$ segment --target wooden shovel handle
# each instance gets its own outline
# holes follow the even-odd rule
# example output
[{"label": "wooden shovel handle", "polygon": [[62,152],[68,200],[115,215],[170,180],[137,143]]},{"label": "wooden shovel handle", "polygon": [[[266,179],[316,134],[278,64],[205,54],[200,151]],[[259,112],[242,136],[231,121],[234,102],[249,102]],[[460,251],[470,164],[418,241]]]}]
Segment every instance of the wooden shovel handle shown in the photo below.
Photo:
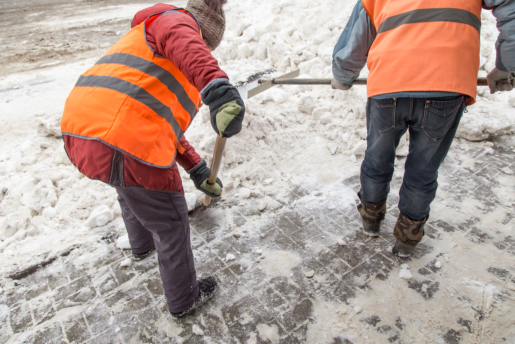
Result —
[{"label": "wooden shovel handle", "polygon": [[[217,136],[211,166],[210,174],[208,180],[208,184],[212,185],[216,183],[217,178],[219,170],[221,165],[222,157],[226,142],[227,139]],[[206,195],[204,201],[204,206],[207,207],[211,204],[211,197]]]}]

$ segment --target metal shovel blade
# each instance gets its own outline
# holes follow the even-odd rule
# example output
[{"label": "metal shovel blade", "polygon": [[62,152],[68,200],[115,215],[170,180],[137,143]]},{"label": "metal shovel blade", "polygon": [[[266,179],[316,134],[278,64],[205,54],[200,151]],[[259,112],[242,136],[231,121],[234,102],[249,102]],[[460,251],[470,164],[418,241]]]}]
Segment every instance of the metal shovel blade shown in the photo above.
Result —
[{"label": "metal shovel blade", "polygon": [[246,97],[250,98],[267,90],[273,87],[274,85],[274,80],[277,80],[294,78],[298,77],[300,74],[300,70],[295,70],[295,71],[285,74],[277,78],[269,80],[258,86],[254,88],[249,90]]}]

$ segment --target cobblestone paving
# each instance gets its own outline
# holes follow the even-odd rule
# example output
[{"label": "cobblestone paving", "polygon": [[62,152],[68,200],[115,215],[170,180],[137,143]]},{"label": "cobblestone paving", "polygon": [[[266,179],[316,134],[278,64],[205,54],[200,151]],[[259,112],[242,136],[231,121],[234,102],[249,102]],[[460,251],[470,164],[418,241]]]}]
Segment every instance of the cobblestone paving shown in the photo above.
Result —
[{"label": "cobblestone paving", "polygon": [[[495,147],[495,154],[484,154],[484,149],[463,148],[457,143],[441,170],[441,187],[438,209],[450,208],[467,215],[463,199],[474,199],[484,206],[465,224],[441,219],[435,212],[428,226],[428,234],[412,258],[405,260],[396,259],[389,251],[394,239],[391,232],[398,213],[396,206],[401,178],[394,179],[388,205],[389,210],[383,232],[379,238],[368,238],[360,232],[358,212],[336,209],[305,213],[290,205],[283,206],[272,219],[259,220],[260,212],[254,208],[244,208],[225,200],[191,220],[193,245],[199,277],[215,274],[221,285],[216,297],[202,310],[183,320],[174,320],[168,315],[155,255],[128,268],[121,268],[119,263],[127,257],[127,253],[116,249],[113,242],[120,233],[117,228],[107,228],[111,234],[98,239],[108,253],[100,260],[91,262],[87,268],[76,269],[74,260],[80,258],[72,251],[44,267],[25,276],[15,276],[16,288],[10,295],[0,294],[0,342],[39,343],[271,343],[308,343],[310,328],[320,326],[321,314],[315,308],[319,300],[353,306],[359,301],[383,291],[386,298],[393,297],[392,284],[398,277],[399,265],[405,262],[410,263],[413,279],[403,282],[404,291],[416,291],[414,303],[420,305],[448,292],[442,289],[442,280],[451,278],[433,265],[444,251],[442,247],[449,235],[460,235],[473,247],[480,244],[483,250],[515,258],[515,235],[478,225],[483,215],[504,209],[503,226],[514,228],[514,205],[495,193],[504,181],[511,180],[507,191],[512,193],[515,168],[513,151]],[[369,342],[402,343],[415,342],[413,332],[422,322],[435,320],[420,314],[417,319],[409,319],[401,306],[391,306],[391,316],[386,318],[374,313],[374,307],[351,308],[353,316],[348,331],[356,336],[334,336],[329,343],[362,343]],[[476,309],[445,324],[436,326],[426,342],[433,342],[436,337],[443,343],[476,343],[484,326],[481,321],[489,315]],[[514,306],[515,264],[511,263],[490,266],[486,271],[477,271],[478,276],[484,274],[499,291],[494,302]],[[299,264],[292,264],[290,275],[266,273],[263,263],[272,257],[266,252],[289,252],[300,259]],[[290,200],[300,199],[312,191],[296,188],[290,192]],[[343,182],[354,190],[359,190],[359,177],[355,176]],[[249,228],[241,238],[234,238],[231,227]],[[225,257],[227,253],[250,258],[226,262]],[[461,157],[474,158],[474,164],[468,168]],[[467,300],[467,295],[458,293],[448,298]],[[257,259],[256,246],[265,252],[263,259]],[[342,246],[335,242],[335,237],[345,238],[346,245]],[[305,271],[315,270],[314,278],[306,278]],[[471,309],[475,307],[470,297],[468,301]]]}]

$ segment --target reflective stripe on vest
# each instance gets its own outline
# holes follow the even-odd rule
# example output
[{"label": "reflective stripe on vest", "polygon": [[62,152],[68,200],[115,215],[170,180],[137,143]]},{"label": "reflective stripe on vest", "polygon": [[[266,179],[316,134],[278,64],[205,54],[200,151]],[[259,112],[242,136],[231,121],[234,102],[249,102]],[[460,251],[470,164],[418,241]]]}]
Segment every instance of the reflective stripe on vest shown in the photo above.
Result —
[{"label": "reflective stripe on vest", "polygon": [[199,91],[189,82],[185,76],[169,59],[155,54],[146,41],[145,25],[161,15],[188,13],[180,8],[150,16],[146,21],[132,29],[125,35],[92,67],[81,76],[67,99],[61,125],[62,134],[91,139],[100,140],[146,164],[162,168],[167,168],[173,165],[179,141],[198,111],[201,99]]},{"label": "reflective stripe on vest", "polygon": [[414,91],[437,91],[458,93],[470,96],[468,104],[474,103],[477,92],[477,75],[479,68],[480,36],[482,0],[422,0],[416,1],[394,0],[362,0],[363,5],[377,31],[377,36],[369,51],[367,64],[370,72],[368,79],[368,97],[383,94]]}]

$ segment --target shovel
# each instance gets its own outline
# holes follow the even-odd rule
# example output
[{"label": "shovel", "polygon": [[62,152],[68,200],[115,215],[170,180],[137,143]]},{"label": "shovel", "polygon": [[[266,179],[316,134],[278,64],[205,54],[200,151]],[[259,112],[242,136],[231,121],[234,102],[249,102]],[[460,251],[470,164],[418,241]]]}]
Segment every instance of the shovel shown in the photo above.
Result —
[{"label": "shovel", "polygon": [[[210,174],[208,178],[208,184],[213,186],[216,182],[221,163],[223,153],[227,139],[217,135],[217,137],[214,149],[213,158],[211,164],[210,170]],[[204,199],[204,210],[211,204],[211,197],[206,195]]]},{"label": "shovel", "polygon": [[[331,85],[331,79],[295,79],[301,72],[297,70],[279,77],[269,80],[259,80],[260,85],[248,91],[248,98],[253,97],[271,88],[276,85]],[[358,78],[351,83],[351,85],[367,85],[367,78]],[[485,78],[478,78],[477,82],[477,86],[488,86],[487,79]]]}]

